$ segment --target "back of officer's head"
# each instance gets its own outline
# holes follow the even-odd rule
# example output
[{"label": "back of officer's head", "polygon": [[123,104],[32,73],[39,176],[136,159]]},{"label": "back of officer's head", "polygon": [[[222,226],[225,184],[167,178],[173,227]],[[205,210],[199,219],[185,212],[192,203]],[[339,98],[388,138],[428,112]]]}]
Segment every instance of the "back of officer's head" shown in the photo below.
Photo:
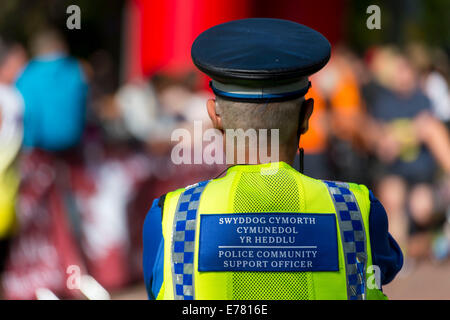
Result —
[{"label": "back of officer's head", "polygon": [[[216,97],[215,102],[208,102],[208,112],[215,127],[221,130],[232,129],[242,129],[245,131],[252,129],[258,130],[263,129],[279,129],[279,144],[297,143],[296,142],[298,132],[300,112],[304,101],[303,97],[287,101],[280,102],[260,103],[255,103],[241,102],[224,99],[220,97]],[[210,109],[214,108],[214,114]]]},{"label": "back of officer's head", "polygon": [[291,143],[296,146],[298,142],[298,133],[306,132],[308,119],[312,111],[312,101],[305,101],[304,97],[310,87],[309,76],[318,71],[327,63],[330,57],[331,47],[327,39],[316,31],[308,27],[291,21],[265,18],[253,18],[231,21],[215,26],[201,33],[194,42],[191,49],[192,60],[199,69],[211,77],[210,86],[217,98],[208,102],[208,113],[217,129],[279,129],[279,144]]}]

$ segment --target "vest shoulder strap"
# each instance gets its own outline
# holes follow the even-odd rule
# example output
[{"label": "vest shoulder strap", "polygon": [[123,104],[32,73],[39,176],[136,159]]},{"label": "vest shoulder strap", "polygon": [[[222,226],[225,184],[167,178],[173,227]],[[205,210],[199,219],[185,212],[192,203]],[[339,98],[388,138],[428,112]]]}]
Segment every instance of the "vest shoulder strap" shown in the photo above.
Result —
[{"label": "vest shoulder strap", "polygon": [[179,197],[173,221],[172,239],[171,246],[171,260],[174,300],[193,300],[195,295],[193,278],[194,274],[194,266],[193,268],[195,245],[195,238],[197,214],[201,195],[209,180],[186,187]]},{"label": "vest shoulder strap", "polygon": [[335,207],[341,238],[344,253],[347,284],[347,294],[349,300],[364,300],[366,297],[366,287],[365,274],[367,258],[367,251],[366,234],[363,219],[360,208],[355,196],[347,183],[327,181],[323,181],[327,187]]}]

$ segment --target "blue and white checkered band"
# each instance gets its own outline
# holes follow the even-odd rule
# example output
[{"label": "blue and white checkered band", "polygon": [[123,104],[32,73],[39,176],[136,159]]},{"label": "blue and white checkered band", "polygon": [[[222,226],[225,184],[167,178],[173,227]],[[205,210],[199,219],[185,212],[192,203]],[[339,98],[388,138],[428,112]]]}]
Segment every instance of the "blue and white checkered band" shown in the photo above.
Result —
[{"label": "blue and white checkered band", "polygon": [[311,86],[311,84],[306,76],[292,83],[266,87],[265,88],[259,87],[251,87],[234,84],[228,84],[213,80],[210,82],[210,86],[215,95],[225,98],[235,100],[240,100],[253,102],[276,101],[284,101],[299,98],[305,96]]},{"label": "blue and white checkered band", "polygon": [[176,211],[174,216],[172,238],[172,274],[174,289],[174,300],[194,300],[194,281],[193,277],[194,269],[195,231],[196,231],[197,212],[202,192],[209,181],[208,181],[200,182],[186,188],[179,198]]},{"label": "blue and white checkered band", "polygon": [[347,292],[349,300],[365,300],[366,294],[365,286],[366,286],[365,274],[367,257],[366,248],[366,236],[362,216],[358,204],[354,195],[349,188],[348,184],[340,182],[323,181],[326,185],[333,201],[338,219],[339,226],[342,243],[345,259],[345,263],[347,282]]}]

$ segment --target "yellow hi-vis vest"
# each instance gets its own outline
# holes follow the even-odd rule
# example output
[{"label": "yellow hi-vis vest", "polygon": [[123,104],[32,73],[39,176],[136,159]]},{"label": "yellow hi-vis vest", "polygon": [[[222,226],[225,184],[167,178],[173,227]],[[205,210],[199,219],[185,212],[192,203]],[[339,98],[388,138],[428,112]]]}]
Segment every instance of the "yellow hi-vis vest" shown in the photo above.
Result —
[{"label": "yellow hi-vis vest", "polygon": [[[224,177],[196,184],[167,194],[163,206],[162,228],[164,240],[164,279],[157,299],[236,299],[240,300],[249,299],[388,299],[375,284],[371,271],[372,261],[369,232],[369,217],[370,205],[368,189],[362,185],[317,180],[303,175],[284,162],[258,165],[241,165],[230,167]],[[309,235],[318,242],[319,246],[300,246],[309,240],[301,237],[306,234],[311,230],[323,230]],[[279,242],[284,238],[276,232],[296,233],[290,246]],[[297,221],[302,223],[302,218],[317,225],[295,225]],[[268,225],[269,221],[281,221],[285,217],[285,223]],[[303,248],[316,248],[314,258],[311,251]],[[304,258],[309,251],[310,260]],[[239,243],[239,239],[249,241]],[[224,221],[231,222],[227,226]],[[309,266],[313,271],[307,271]]]}]

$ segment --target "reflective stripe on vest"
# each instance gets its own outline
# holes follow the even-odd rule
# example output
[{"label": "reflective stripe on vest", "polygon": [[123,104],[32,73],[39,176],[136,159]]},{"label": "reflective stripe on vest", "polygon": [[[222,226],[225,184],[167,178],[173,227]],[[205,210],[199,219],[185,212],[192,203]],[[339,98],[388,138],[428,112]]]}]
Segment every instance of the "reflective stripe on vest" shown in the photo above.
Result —
[{"label": "reflective stripe on vest", "polygon": [[171,258],[174,295],[174,300],[194,300],[194,285],[193,276],[194,270],[193,266],[195,246],[195,235],[197,212],[202,192],[209,181],[201,182],[186,188],[179,198],[173,222],[172,243]]},{"label": "reflective stripe on vest", "polygon": [[345,264],[347,284],[347,294],[349,300],[365,300],[366,296],[365,291],[365,273],[367,257],[366,246],[366,236],[362,216],[358,204],[354,195],[349,188],[348,184],[340,182],[323,181],[328,189],[334,204],[338,219],[341,238],[345,259]]}]

